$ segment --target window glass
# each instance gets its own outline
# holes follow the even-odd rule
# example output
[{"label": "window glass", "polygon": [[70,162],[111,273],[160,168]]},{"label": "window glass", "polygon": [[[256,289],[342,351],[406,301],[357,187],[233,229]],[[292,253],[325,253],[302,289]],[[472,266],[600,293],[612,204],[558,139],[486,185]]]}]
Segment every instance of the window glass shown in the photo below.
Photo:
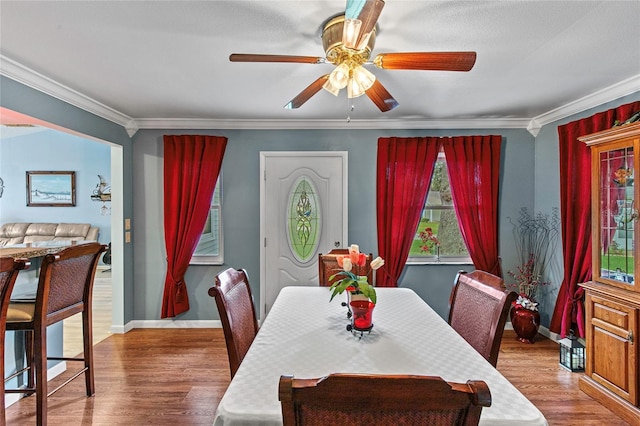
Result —
[{"label": "window glass", "polygon": [[190,263],[193,264],[223,264],[223,252],[222,221],[221,209],[222,201],[222,179],[220,175],[216,184],[208,216],[201,236]]},{"label": "window glass", "polygon": [[408,262],[413,263],[472,263],[463,240],[454,207],[454,203],[451,194],[450,183],[444,153],[440,152],[435,166],[427,197],[410,251]]},{"label": "window glass", "polygon": [[292,253],[299,262],[306,263],[315,259],[314,255],[320,242],[320,232],[322,224],[317,191],[313,182],[308,176],[301,176],[296,181],[292,187],[289,196],[287,218],[286,216],[288,242]]}]

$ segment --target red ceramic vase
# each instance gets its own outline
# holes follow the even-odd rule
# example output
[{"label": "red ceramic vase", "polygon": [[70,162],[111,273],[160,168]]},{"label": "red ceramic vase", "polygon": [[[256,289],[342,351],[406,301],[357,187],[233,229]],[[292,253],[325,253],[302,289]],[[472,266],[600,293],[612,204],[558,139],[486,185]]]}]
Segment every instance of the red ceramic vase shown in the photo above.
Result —
[{"label": "red ceramic vase", "polygon": [[375,304],[370,301],[366,300],[357,300],[350,303],[352,314],[352,325],[354,330],[363,331],[370,330],[372,326],[372,314]]},{"label": "red ceramic vase", "polygon": [[540,315],[538,311],[533,311],[528,309],[512,307],[510,313],[511,321],[513,328],[516,333],[518,340],[524,343],[534,343],[540,324]]}]

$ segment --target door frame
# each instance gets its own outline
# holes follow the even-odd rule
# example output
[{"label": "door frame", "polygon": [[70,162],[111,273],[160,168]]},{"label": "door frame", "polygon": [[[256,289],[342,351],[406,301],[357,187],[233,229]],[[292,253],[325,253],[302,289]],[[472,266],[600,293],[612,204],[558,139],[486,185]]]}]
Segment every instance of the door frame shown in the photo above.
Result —
[{"label": "door frame", "polygon": [[272,157],[289,157],[293,158],[308,157],[323,157],[332,156],[342,158],[343,170],[343,206],[345,214],[344,216],[342,241],[348,241],[348,151],[260,151],[260,242],[260,290],[259,319],[263,322],[265,315],[265,307],[264,298],[266,294],[266,252],[265,241],[266,219],[265,206],[266,196],[265,192],[266,188],[266,179],[265,170],[267,158]]}]

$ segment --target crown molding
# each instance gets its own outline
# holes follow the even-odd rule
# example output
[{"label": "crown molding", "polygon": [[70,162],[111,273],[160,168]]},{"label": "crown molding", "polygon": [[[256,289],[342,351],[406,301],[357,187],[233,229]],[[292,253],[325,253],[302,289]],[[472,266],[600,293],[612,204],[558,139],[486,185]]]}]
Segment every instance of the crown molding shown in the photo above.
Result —
[{"label": "crown molding", "polygon": [[371,129],[453,129],[510,128],[526,128],[529,118],[489,119],[457,119],[443,120],[397,119],[352,120],[348,122],[344,119],[338,120],[324,120],[320,119],[302,120],[230,120],[208,119],[166,119],[156,118],[154,119],[137,119],[136,122],[139,129],[254,129],[259,130],[280,129],[352,129],[356,130]]},{"label": "crown molding", "polygon": [[581,112],[598,106],[630,94],[640,91],[640,73],[620,82],[600,90],[545,113],[532,118],[527,128],[535,138],[542,126],[565,118]]},{"label": "crown molding", "polygon": [[503,128],[525,128],[536,138],[542,126],[614,100],[621,97],[640,91],[640,74],[586,96],[533,118],[506,118],[502,119],[490,118],[460,119],[400,119],[348,120],[244,120],[165,118],[139,118],[135,119],[49,78],[5,56],[0,53],[0,74],[56,98],[122,126],[123,126],[131,138],[139,129],[253,129],[260,130],[279,129],[351,129],[355,130],[370,129],[480,129]]},{"label": "crown molding", "polygon": [[61,100],[114,123],[123,126],[131,137],[138,130],[134,120],[130,117],[85,95],[51,79],[9,58],[4,55],[0,54],[0,74],[27,86]]}]

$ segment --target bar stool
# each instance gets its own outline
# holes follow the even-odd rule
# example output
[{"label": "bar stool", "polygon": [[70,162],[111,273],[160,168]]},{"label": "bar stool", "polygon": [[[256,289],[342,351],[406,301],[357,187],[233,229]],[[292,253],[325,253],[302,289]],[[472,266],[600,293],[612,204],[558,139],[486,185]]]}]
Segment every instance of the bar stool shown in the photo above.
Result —
[{"label": "bar stool", "polygon": [[[0,258],[0,350],[4,357],[5,349],[5,328],[7,312],[12,291],[18,275],[19,271],[26,269],[30,266],[30,262],[26,259]],[[3,426],[5,423],[5,397],[3,392],[0,401],[0,421]],[[5,374],[4,365],[4,358],[0,363],[0,372],[3,378]]]},{"label": "bar stool", "polygon": [[[106,250],[106,246],[95,242],[70,246],[57,253],[44,256],[41,266],[36,297],[34,301],[10,303],[7,314],[6,330],[25,331],[26,368],[17,373],[27,372],[27,388],[4,390],[9,393],[36,394],[36,411],[37,425],[47,425],[47,397],[83,373],[85,378],[87,396],[92,396],[95,392],[93,365],[92,312],[92,293],[95,274],[101,253]],[[81,357],[47,357],[47,327],[78,313],[82,313],[84,351]],[[52,391],[48,393],[47,374],[47,360],[70,361],[80,361],[84,363],[84,367],[78,371],[74,375]]]}]

